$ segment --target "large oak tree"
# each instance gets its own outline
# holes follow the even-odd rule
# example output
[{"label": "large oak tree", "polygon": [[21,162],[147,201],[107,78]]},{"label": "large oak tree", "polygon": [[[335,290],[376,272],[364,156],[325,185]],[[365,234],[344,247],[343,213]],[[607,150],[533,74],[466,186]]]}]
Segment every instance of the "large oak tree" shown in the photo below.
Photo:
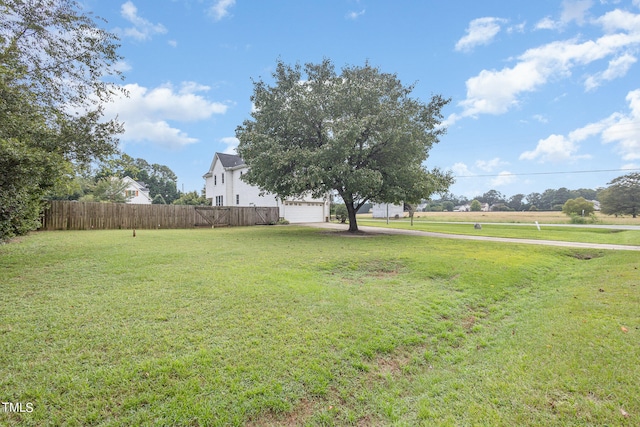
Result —
[{"label": "large oak tree", "polygon": [[312,193],[316,197],[336,191],[348,209],[349,231],[357,231],[356,212],[367,201],[386,203],[416,203],[436,192],[445,192],[453,181],[450,174],[437,169],[428,170],[424,165],[430,150],[446,130],[441,126],[441,109],[450,101],[436,94],[426,104],[410,96],[414,86],[404,86],[395,74],[384,73],[369,64],[344,67],[339,75],[330,60],[325,59],[322,63],[290,66],[279,61],[273,74],[274,84],[270,85],[262,80],[254,81],[252,118],[244,121],[235,131],[239,140],[238,153],[250,168],[244,180],[282,198]]},{"label": "large oak tree", "polygon": [[94,18],[83,12],[81,5],[74,0],[0,0],[0,136],[0,240],[25,232],[36,227],[43,197],[54,187],[94,160],[107,157],[117,151],[117,134],[123,130],[116,120],[102,121],[102,106],[119,87],[104,78],[110,76],[121,77],[117,67],[119,60],[117,38],[100,27]]},{"label": "large oak tree", "polygon": [[602,190],[598,194],[598,198],[601,203],[601,212],[605,214],[614,215],[630,215],[635,219],[640,211],[640,173],[634,172],[616,178],[610,182],[608,187]]}]

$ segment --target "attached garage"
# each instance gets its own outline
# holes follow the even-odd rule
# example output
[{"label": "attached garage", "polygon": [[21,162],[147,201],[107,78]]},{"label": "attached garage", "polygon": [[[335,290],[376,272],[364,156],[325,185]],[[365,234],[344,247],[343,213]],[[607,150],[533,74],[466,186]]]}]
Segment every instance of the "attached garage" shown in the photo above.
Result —
[{"label": "attached garage", "polygon": [[203,176],[205,179],[206,197],[211,200],[212,205],[224,207],[279,207],[279,217],[286,219],[291,223],[322,222],[329,220],[329,205],[330,197],[328,193],[323,197],[312,197],[309,193],[283,200],[275,195],[262,192],[259,187],[248,184],[242,178],[249,170],[243,159],[236,155],[216,152],[208,172]]},{"label": "attached garage", "polygon": [[320,202],[290,201],[285,201],[280,208],[280,216],[292,223],[321,222],[325,222],[324,213],[324,203]]}]

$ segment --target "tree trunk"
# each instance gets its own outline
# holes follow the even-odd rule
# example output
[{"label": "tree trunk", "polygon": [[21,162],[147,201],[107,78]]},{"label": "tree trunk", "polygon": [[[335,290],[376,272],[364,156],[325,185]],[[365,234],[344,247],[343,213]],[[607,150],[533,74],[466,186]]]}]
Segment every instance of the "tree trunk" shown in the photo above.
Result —
[{"label": "tree trunk", "polygon": [[347,208],[349,220],[349,232],[357,232],[358,230],[357,222],[356,217],[356,210],[352,203],[345,203],[345,204]]}]

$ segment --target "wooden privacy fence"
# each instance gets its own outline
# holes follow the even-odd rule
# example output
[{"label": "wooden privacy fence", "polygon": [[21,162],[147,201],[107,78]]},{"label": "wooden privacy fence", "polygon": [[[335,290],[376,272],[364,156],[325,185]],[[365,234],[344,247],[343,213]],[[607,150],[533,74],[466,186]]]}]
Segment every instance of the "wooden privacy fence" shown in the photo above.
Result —
[{"label": "wooden privacy fence", "polygon": [[279,209],[275,207],[222,207],[179,205],[151,205],[62,201],[50,201],[45,208],[42,218],[41,230],[80,230],[103,229],[161,229],[170,228],[174,229],[203,227],[246,226],[266,224],[273,224],[279,220]]}]

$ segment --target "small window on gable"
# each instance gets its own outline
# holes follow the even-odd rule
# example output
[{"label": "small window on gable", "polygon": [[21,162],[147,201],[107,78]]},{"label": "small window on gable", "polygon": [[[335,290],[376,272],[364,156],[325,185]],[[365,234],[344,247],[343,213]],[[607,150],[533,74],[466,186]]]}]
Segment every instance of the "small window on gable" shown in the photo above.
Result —
[{"label": "small window on gable", "polygon": [[240,200],[239,199],[239,194],[236,194],[236,205],[239,205]]},{"label": "small window on gable", "polygon": [[224,183],[225,174],[223,172],[221,175],[221,184],[225,184]]},{"label": "small window on gable", "polygon": [[217,175],[214,175],[213,177],[214,185],[217,185]]}]

